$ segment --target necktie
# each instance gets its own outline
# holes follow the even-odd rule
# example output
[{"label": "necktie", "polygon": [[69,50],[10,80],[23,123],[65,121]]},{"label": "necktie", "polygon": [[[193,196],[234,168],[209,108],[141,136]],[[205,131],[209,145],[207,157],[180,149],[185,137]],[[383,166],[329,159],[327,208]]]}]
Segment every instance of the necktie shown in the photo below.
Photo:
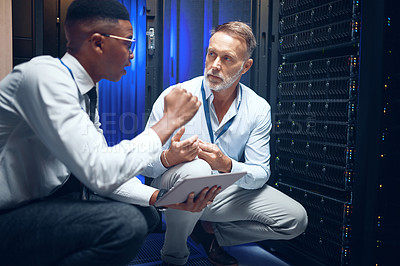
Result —
[{"label": "necktie", "polygon": [[[95,113],[97,105],[97,92],[96,87],[91,88],[86,94],[88,96],[89,100],[89,105],[88,112],[90,119],[94,124],[95,120]],[[87,200],[89,199],[89,195],[90,193],[88,188],[86,188],[82,183],[82,198],[83,200]]]},{"label": "necktie", "polygon": [[95,112],[97,105],[97,92],[96,87],[93,87],[92,89],[87,92],[87,93],[89,100],[89,113],[90,119],[93,123],[95,120]]}]

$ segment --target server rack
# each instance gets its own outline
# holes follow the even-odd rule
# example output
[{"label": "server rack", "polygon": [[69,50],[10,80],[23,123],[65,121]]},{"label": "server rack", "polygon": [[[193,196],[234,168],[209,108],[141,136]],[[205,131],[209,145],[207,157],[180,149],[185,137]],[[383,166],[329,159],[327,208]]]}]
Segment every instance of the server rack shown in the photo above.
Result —
[{"label": "server rack", "polygon": [[290,262],[301,265],[379,265],[390,260],[390,253],[383,250],[397,250],[396,238],[383,228],[395,228],[397,221],[391,213],[398,200],[390,195],[392,186],[398,184],[394,164],[399,158],[398,148],[399,124],[394,113],[399,108],[399,73],[395,65],[398,50],[395,45],[399,38],[395,30],[394,17],[398,17],[394,0],[377,1],[357,0],[281,0],[272,2],[269,15],[272,22],[270,42],[271,54],[271,102],[274,118],[274,126],[271,141],[273,159],[271,184],[303,204],[308,213],[309,224],[305,233],[292,241],[272,242],[266,241],[260,244],[266,247],[273,247],[279,254],[295,254],[296,260]]}]

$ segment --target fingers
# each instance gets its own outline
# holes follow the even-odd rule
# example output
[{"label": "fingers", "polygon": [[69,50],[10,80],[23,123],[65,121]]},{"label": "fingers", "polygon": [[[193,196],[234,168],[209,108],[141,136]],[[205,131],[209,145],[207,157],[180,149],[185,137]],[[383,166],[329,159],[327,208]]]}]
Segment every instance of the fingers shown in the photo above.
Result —
[{"label": "fingers", "polygon": [[188,198],[187,197],[186,204],[189,206],[187,207],[192,207],[194,204],[194,200],[195,196],[194,192],[190,192],[192,193],[189,193]]},{"label": "fingers", "polygon": [[180,142],[174,142],[171,144],[172,148],[178,151],[182,154],[187,154],[195,152],[196,154],[198,151],[199,145],[197,139],[199,138],[196,136],[189,137],[190,138]]},{"label": "fingers", "polygon": [[199,101],[197,96],[193,96],[192,93],[188,92],[184,89],[181,89],[185,92],[184,93],[185,98],[181,100],[187,101],[188,105],[190,108],[185,114],[184,118],[186,118],[185,123],[187,122],[194,116],[201,105],[201,102]]},{"label": "fingers", "polygon": [[187,200],[183,203],[169,205],[165,206],[169,208],[183,210],[193,212],[199,212],[203,210],[206,206],[212,203],[215,198],[221,190],[221,187],[213,186],[213,187],[209,189],[208,187],[205,188],[195,197],[193,192],[188,195]]},{"label": "fingers", "polygon": [[213,144],[203,144],[199,142],[199,148],[198,157],[206,161],[211,165],[212,165],[214,159],[215,161],[216,157],[217,159],[216,152],[211,146]]},{"label": "fingers", "polygon": [[212,168],[213,168],[213,154],[209,152],[204,151],[199,145],[199,150],[198,155],[197,155],[199,159],[203,159],[204,160],[208,163],[209,163]]},{"label": "fingers", "polygon": [[199,158],[203,159],[210,163],[210,160],[215,160],[220,159],[223,154],[219,148],[216,144],[207,143],[200,140],[199,143]]},{"label": "fingers", "polygon": [[176,148],[179,149],[187,148],[193,146],[197,149],[199,145],[197,139],[198,141],[198,137],[199,136],[195,135],[187,139],[179,142],[176,142],[174,143]]},{"label": "fingers", "polygon": [[211,167],[213,170],[217,170],[221,172],[230,172],[232,168],[232,160],[221,151],[217,145],[203,142],[204,141],[199,141],[199,147],[198,158],[205,160]]},{"label": "fingers", "polygon": [[197,97],[192,95],[193,94],[182,88],[180,84],[176,85],[164,98],[164,114],[168,117],[170,125],[175,129],[180,127],[187,123],[196,113],[201,104]]},{"label": "fingers", "polygon": [[197,148],[193,148],[189,150],[186,150],[184,156],[187,161],[191,161],[191,160],[195,159],[195,158],[198,154],[198,150]]},{"label": "fingers", "polygon": [[210,202],[212,203],[216,196],[220,193],[221,189],[221,187],[216,185],[212,187],[207,193],[204,199],[205,200],[207,200],[207,206],[209,201]]},{"label": "fingers", "polygon": [[208,187],[204,188],[197,196],[191,203],[190,201],[191,207],[192,207],[190,211],[195,212],[199,212],[201,211],[207,206],[209,201],[213,201],[214,197],[215,198],[218,188],[217,186],[213,186],[213,187],[209,189]]},{"label": "fingers", "polygon": [[221,188],[222,187],[214,186],[211,188],[204,188],[196,198],[194,202],[195,206],[199,209],[197,210],[200,211],[202,210],[213,201],[217,194],[220,192]]},{"label": "fingers", "polygon": [[179,83],[177,84],[173,87],[173,88],[170,93],[172,95],[176,94],[178,95],[183,93],[187,93],[187,90],[183,88],[182,87],[180,83]]},{"label": "fingers", "polygon": [[178,131],[172,138],[172,141],[176,141],[174,142],[180,141],[181,138],[185,131],[185,127],[183,125]]},{"label": "fingers", "polygon": [[187,91],[186,89],[182,88],[180,84],[177,84],[180,86],[176,86],[173,90],[177,90],[181,95],[179,96],[181,101],[193,106],[197,107],[196,110],[200,107],[201,103],[198,99],[198,97],[193,95],[192,93]]},{"label": "fingers", "polygon": [[199,203],[205,200],[207,193],[212,189],[214,188],[209,189],[207,186],[206,188],[205,188],[200,192],[196,198],[196,202]]},{"label": "fingers", "polygon": [[207,152],[214,153],[219,150],[217,145],[206,142],[199,140],[199,148],[203,151]]},{"label": "fingers", "polygon": [[186,201],[182,203],[173,204],[169,205],[166,205],[165,207],[173,209],[183,210],[187,211],[191,211],[196,208],[194,208],[194,196],[195,198],[194,192],[190,192],[188,196]]},{"label": "fingers", "polygon": [[183,162],[193,160],[197,155],[199,151],[198,142],[197,143],[198,137],[199,136],[193,136],[188,139],[181,141],[171,142],[171,145],[169,149],[171,155],[170,155],[169,159],[171,160],[173,166],[174,165]]}]

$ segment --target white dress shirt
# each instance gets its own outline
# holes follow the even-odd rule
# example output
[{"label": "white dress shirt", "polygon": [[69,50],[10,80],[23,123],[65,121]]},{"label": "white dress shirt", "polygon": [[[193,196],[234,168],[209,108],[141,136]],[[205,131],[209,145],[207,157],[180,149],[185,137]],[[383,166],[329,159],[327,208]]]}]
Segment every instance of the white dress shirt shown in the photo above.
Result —
[{"label": "white dress shirt", "polygon": [[[238,90],[237,96],[220,123],[219,122],[213,104],[214,96],[210,89],[205,88],[205,93],[207,102],[203,103],[202,99],[201,86],[204,78],[201,76],[180,84],[184,88],[202,101],[202,105],[192,120],[185,125],[186,130],[181,139],[181,141],[197,134],[202,141],[210,142],[210,137],[205,116],[203,105],[208,104],[210,112],[210,119],[215,139],[223,129],[225,124],[234,116],[233,122],[226,132],[221,135],[215,142],[224,154],[232,159],[232,167],[231,172],[248,171],[246,175],[235,183],[245,189],[256,189],[262,187],[267,181],[270,175],[270,150],[269,145],[271,125],[271,109],[269,104],[262,98],[249,88],[240,83],[242,93]],[[162,117],[164,108],[164,96],[169,93],[172,88],[171,86],[163,92],[156,101],[151,112],[146,128],[148,128],[156,123]],[[158,157],[145,171],[144,175],[155,178],[161,175],[167,170],[163,165],[160,158],[161,151]],[[168,142],[164,145],[163,149],[167,149],[171,142],[171,137]]]},{"label": "white dress shirt", "polygon": [[[87,187],[100,195],[113,197],[128,202],[147,206],[155,189],[144,185],[135,177],[161,152],[161,142],[157,134],[150,128],[132,140],[126,140],[112,147],[108,147],[103,136],[97,114],[95,126],[90,120],[86,112],[84,94],[96,85],[76,58],[67,53],[61,60],[71,70],[75,79],[59,59],[48,56],[37,57],[26,63],[16,66],[11,73],[0,82],[0,210],[9,209],[33,200],[48,196],[65,182],[71,171]],[[129,180],[129,190],[124,183]],[[116,194],[112,195],[114,189]]]}]

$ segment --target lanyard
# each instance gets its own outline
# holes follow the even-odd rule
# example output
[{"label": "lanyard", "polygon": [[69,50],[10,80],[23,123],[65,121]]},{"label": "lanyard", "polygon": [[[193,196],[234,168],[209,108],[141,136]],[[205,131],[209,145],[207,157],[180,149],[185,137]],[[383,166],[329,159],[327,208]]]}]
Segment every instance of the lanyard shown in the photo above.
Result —
[{"label": "lanyard", "polygon": [[59,58],[59,59],[62,64],[63,65],[67,68],[71,75],[75,83],[75,79],[71,69]]},{"label": "lanyard", "polygon": [[[59,57],[58,59],[60,60],[61,64],[65,66],[68,70],[71,75],[71,76],[75,83],[79,94],[79,95],[83,96],[82,95],[79,89],[78,84],[77,84],[72,71]],[[85,99],[86,107],[88,106],[88,104]],[[86,112],[82,107],[81,105],[81,109]],[[85,109],[88,110],[88,108]]]},{"label": "lanyard", "polygon": [[[210,113],[208,103],[205,94],[204,86],[203,82],[201,87],[203,103],[204,110],[207,126],[211,142],[213,145],[216,140],[227,131],[232,124],[235,117],[234,115],[228,122],[226,122],[222,130],[217,136],[214,142],[214,135],[212,129],[211,121],[210,117]],[[240,97],[242,97],[242,90],[241,86],[239,86],[240,90]],[[241,103],[241,99],[240,101],[236,111],[238,111]]]}]

